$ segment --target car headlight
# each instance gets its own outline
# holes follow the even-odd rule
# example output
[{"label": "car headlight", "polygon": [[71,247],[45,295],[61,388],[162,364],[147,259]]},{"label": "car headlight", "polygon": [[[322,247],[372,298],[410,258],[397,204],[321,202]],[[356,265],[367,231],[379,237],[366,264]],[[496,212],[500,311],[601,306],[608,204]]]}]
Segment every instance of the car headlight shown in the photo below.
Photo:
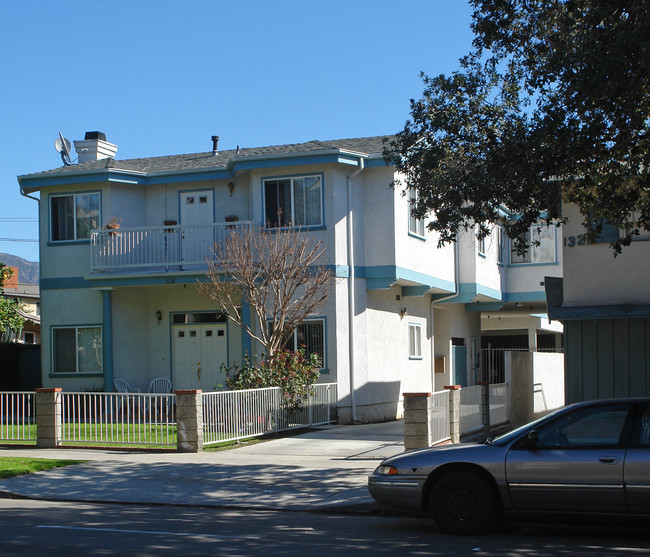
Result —
[{"label": "car headlight", "polygon": [[376,474],[381,475],[397,475],[398,471],[396,467],[392,466],[391,466],[382,465],[377,468],[376,473]]}]

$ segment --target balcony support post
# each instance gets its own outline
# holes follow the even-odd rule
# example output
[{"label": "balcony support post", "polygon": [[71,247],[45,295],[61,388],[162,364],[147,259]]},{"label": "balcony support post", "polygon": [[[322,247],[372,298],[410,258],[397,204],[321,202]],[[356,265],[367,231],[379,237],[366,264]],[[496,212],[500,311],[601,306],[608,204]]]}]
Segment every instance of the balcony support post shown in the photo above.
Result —
[{"label": "balcony support post", "polygon": [[102,289],[103,305],[103,360],[104,388],[105,392],[111,392],[114,390],[113,381],[113,346],[112,323],[112,289]]}]

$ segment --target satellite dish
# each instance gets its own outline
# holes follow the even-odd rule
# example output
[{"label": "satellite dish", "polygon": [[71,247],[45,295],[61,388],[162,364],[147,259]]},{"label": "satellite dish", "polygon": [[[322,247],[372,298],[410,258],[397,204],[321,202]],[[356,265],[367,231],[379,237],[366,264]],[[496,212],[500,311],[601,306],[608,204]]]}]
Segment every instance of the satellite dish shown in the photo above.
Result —
[{"label": "satellite dish", "polygon": [[59,137],[55,141],[55,147],[56,151],[60,153],[63,162],[65,166],[71,165],[71,159],[70,155],[72,146],[70,141],[62,136],[62,135],[59,131]]}]

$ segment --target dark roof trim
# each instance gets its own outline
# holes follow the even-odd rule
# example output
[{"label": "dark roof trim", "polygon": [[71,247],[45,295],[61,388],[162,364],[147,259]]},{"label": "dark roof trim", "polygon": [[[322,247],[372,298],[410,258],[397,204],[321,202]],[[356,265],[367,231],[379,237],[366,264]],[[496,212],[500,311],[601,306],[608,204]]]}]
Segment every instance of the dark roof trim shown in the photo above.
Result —
[{"label": "dark roof trim", "polygon": [[[148,185],[232,178],[239,171],[255,169],[330,163],[358,166],[360,157],[366,160],[365,167],[377,167],[387,165],[383,157],[380,153],[366,153],[353,149],[337,147],[323,149],[307,149],[303,151],[283,152],[273,152],[245,155],[234,155],[226,160],[222,159],[209,166],[201,166],[155,170],[156,160],[165,161],[184,158],[188,156],[176,156],[145,159],[154,167],[143,169],[132,168],[137,162],[142,167],[144,159],[94,161],[90,167],[66,167],[43,172],[19,176],[18,181],[24,192],[34,192],[44,187],[93,182],[118,182],[130,184]],[[202,156],[196,158],[205,161],[206,157]]]},{"label": "dark roof trim", "polygon": [[562,321],[569,320],[600,319],[633,318],[650,316],[650,304],[640,304],[628,305],[624,304],[604,305],[576,306],[563,306],[563,279],[555,277],[545,277],[544,281],[546,293],[548,315],[549,319]]}]

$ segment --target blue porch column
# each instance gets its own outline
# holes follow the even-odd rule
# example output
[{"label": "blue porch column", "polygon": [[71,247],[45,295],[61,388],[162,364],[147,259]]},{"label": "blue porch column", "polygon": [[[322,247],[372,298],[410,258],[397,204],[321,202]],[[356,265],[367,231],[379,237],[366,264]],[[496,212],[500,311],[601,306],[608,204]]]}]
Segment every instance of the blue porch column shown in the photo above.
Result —
[{"label": "blue porch column", "polygon": [[[252,356],[252,346],[251,337],[242,326],[241,332],[242,336],[242,359],[245,354]],[[242,319],[244,323],[250,327],[251,321],[250,305],[247,299],[242,295]]]},{"label": "blue porch column", "polygon": [[101,291],[103,299],[103,358],[104,388],[105,392],[111,392],[114,390],[113,379],[113,348],[112,325],[112,298],[111,296],[112,290],[106,289]]}]

